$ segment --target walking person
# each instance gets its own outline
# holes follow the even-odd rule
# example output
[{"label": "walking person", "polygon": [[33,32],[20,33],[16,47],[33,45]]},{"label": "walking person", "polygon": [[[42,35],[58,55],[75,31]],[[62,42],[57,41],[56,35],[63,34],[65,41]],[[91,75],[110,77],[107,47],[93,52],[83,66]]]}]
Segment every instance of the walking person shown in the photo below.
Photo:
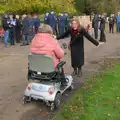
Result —
[{"label": "walking person", "polygon": [[21,29],[22,25],[19,15],[16,15],[16,26],[15,30],[16,36],[16,43],[20,43],[21,37]]},{"label": "walking person", "polygon": [[99,23],[99,16],[96,12],[92,21],[92,26],[94,29],[94,35],[96,40],[98,40],[98,35]]},{"label": "walking person", "polygon": [[8,16],[9,15],[5,14],[2,19],[2,26],[4,30],[4,46],[7,47],[8,46],[9,32],[9,27],[8,20]]},{"label": "walking person", "polygon": [[99,45],[99,42],[93,39],[86,31],[83,27],[81,27],[78,19],[73,19],[71,25],[71,26],[68,31],[63,34],[63,35],[58,37],[57,39],[63,39],[63,38],[68,36],[70,33],[71,39],[69,46],[71,47],[69,47],[71,52],[71,64],[74,70],[72,75],[74,76],[78,75],[76,76],[81,77],[82,75],[82,67],[84,64],[84,36],[91,42],[97,46]]},{"label": "walking person", "polygon": [[19,46],[24,46],[29,45],[29,19],[27,15],[23,15],[22,26],[22,33],[23,43]]},{"label": "walking person", "polygon": [[104,14],[101,15],[101,19],[100,22],[101,20],[100,25],[100,42],[102,43],[106,42],[105,29],[105,21],[106,23]]},{"label": "walking person", "polygon": [[112,13],[108,20],[109,22],[109,33],[114,33],[114,26],[115,20],[113,15]]}]

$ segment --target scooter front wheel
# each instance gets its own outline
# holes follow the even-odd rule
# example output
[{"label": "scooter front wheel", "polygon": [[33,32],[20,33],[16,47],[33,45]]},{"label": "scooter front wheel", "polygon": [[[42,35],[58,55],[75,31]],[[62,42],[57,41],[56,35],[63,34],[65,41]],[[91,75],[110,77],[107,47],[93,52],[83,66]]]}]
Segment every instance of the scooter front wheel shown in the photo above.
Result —
[{"label": "scooter front wheel", "polygon": [[70,87],[67,89],[70,91],[72,91],[74,88],[73,82]]},{"label": "scooter front wheel", "polygon": [[59,108],[60,106],[61,100],[60,102],[61,94],[59,93],[57,93],[55,99],[53,103],[51,103],[51,107],[50,110],[52,111]]}]

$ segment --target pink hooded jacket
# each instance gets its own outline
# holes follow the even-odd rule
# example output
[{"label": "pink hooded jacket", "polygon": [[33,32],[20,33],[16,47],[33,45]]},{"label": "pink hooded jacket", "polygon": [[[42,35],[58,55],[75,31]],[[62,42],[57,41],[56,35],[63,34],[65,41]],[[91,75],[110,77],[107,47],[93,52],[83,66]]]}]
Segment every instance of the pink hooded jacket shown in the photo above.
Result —
[{"label": "pink hooded jacket", "polygon": [[56,67],[60,60],[61,59],[64,57],[64,52],[62,48],[60,46],[56,39],[54,38],[53,37],[51,34],[45,33],[38,33],[33,39],[31,44],[30,47],[30,51],[31,53],[44,54],[50,56],[52,56],[54,61],[54,66]]}]

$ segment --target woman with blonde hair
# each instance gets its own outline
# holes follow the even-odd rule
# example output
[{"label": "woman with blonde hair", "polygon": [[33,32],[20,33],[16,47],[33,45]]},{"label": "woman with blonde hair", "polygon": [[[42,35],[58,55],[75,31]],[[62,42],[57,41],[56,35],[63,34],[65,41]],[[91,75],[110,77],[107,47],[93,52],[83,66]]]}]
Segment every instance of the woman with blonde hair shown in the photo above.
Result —
[{"label": "woman with blonde hair", "polygon": [[76,76],[81,77],[82,75],[82,67],[84,64],[84,36],[91,42],[95,45],[97,46],[100,44],[97,41],[92,38],[80,24],[79,20],[77,19],[73,19],[71,23],[71,26],[69,30],[62,35],[57,38],[58,39],[63,39],[63,38],[68,36],[69,34],[71,37],[71,39],[69,45],[71,53],[71,63],[74,70],[73,72],[73,76],[74,76],[78,75]]}]

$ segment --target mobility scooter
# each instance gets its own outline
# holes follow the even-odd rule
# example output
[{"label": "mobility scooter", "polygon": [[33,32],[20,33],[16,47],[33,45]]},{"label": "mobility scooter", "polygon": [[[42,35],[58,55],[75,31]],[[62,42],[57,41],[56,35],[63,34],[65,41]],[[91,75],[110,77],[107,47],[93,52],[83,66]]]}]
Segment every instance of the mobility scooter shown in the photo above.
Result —
[{"label": "mobility scooter", "polygon": [[[31,102],[32,99],[37,100],[41,100],[45,102],[47,106],[49,106],[51,111],[52,110],[59,108],[60,104],[60,99],[62,94],[67,90],[72,90],[74,86],[73,85],[73,79],[71,75],[64,75],[64,73],[63,66],[64,66],[66,62],[65,61],[61,61],[57,66],[58,67],[54,68],[53,58],[49,56],[45,55],[35,54],[30,54],[28,57],[28,63],[29,61],[28,70],[28,78],[29,82],[25,90],[23,99],[23,103],[25,104],[29,102]],[[66,82],[65,86],[64,84],[64,79]]]}]

